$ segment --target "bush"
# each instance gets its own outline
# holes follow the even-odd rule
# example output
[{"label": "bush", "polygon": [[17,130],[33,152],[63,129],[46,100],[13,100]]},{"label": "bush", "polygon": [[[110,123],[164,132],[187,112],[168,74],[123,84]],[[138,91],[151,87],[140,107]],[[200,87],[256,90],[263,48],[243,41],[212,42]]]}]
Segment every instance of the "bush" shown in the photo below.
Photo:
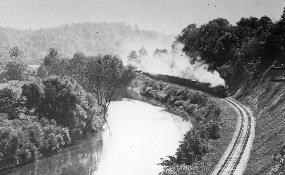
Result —
[{"label": "bush", "polygon": [[209,150],[208,144],[207,140],[202,137],[201,134],[202,134],[199,130],[195,130],[194,128],[190,130],[184,135],[183,141],[180,144],[175,154],[175,156],[169,156],[169,160],[163,160],[161,164],[162,165],[168,167],[170,167],[174,165],[190,165],[194,163],[196,161],[200,160],[204,154],[206,154]]},{"label": "bush", "polygon": [[184,102],[183,105],[183,109],[190,115],[194,114],[195,111],[198,107],[198,105],[194,104],[193,105],[189,99],[188,101]]},{"label": "bush", "polygon": [[69,134],[69,130],[56,125],[56,121],[50,121],[43,118],[39,121],[36,117],[25,116],[24,119],[18,119],[14,120],[2,119],[0,122],[0,136],[1,140],[0,145],[0,153],[2,156],[0,160],[0,164],[4,162],[7,163],[14,163],[19,164],[23,162],[31,159],[35,159],[39,157],[44,153],[48,153],[60,150],[64,146],[68,144],[71,140]]}]

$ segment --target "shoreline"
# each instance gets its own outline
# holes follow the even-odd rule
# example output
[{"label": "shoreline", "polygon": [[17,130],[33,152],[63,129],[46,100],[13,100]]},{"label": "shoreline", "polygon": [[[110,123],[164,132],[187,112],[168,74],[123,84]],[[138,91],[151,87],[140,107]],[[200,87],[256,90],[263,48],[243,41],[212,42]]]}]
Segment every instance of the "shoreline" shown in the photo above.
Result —
[{"label": "shoreline", "polygon": [[13,170],[19,168],[30,165],[37,162],[38,161],[50,158],[54,156],[58,155],[62,153],[73,149],[77,147],[87,143],[91,141],[90,138],[95,140],[98,143],[102,141],[102,135],[103,131],[99,134],[88,134],[76,139],[69,144],[67,145],[62,149],[55,152],[49,153],[50,154],[45,154],[40,157],[36,159],[27,160],[26,162],[20,164],[16,164],[7,166],[0,168],[0,175],[4,174],[2,175],[8,174],[13,172]]},{"label": "shoreline", "polygon": [[[200,174],[207,174],[216,164],[210,161],[211,157],[214,153],[215,160],[218,161],[223,153],[222,149],[223,145],[227,146],[231,139],[229,132],[231,133],[230,124],[226,124],[222,129],[222,138],[217,141],[213,141],[213,147],[209,153],[205,155],[203,159],[198,162],[193,164],[192,166],[202,170],[199,171]],[[195,119],[192,117],[189,118],[186,112],[182,109],[173,105],[150,98],[142,96],[139,92],[133,88],[127,88],[129,89],[124,89],[122,94],[119,98],[117,97],[114,101],[122,100],[120,99],[124,98],[128,98],[133,100],[137,100],[143,102],[156,106],[166,108],[164,110],[168,112],[183,118],[183,120],[191,122],[195,122]],[[102,141],[102,134],[104,131],[99,132],[101,133],[93,134],[88,134],[73,141],[68,145],[61,150],[50,154],[44,155],[38,159],[29,161],[25,163],[17,165],[12,165],[5,170],[4,169],[4,174],[11,173],[15,169],[21,167],[26,166],[39,160],[46,159],[54,156],[66,151],[77,147],[83,144],[88,143],[88,138],[96,139],[98,141]],[[219,105],[223,107],[223,100],[213,97],[209,97],[216,101],[217,99]],[[234,120],[234,118],[229,119],[225,119],[225,117],[223,114],[223,120]],[[235,124],[231,125],[235,128]],[[208,162],[207,165],[205,165],[205,162]],[[223,144],[219,144],[220,141]],[[207,173],[203,172],[206,170]],[[237,122],[235,120],[233,123]]]}]

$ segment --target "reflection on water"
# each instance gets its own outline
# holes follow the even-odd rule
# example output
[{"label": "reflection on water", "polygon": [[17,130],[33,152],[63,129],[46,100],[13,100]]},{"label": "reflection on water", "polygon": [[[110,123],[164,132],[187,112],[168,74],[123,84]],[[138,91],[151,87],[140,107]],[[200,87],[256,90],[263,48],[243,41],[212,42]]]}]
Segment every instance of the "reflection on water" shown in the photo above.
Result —
[{"label": "reflection on water", "polygon": [[180,117],[171,114],[158,107],[153,106],[149,104],[132,100],[124,100],[111,103],[108,116],[108,121],[112,132],[106,131],[103,136],[103,143],[94,139],[87,139],[85,142],[63,151],[62,153],[16,169],[10,175],[91,175],[154,175],[161,171],[162,166],[156,165],[160,162],[160,158],[165,158],[165,156],[174,154],[179,142],[184,134],[189,128],[190,124],[182,121]]},{"label": "reflection on water", "polygon": [[10,175],[89,175],[97,169],[97,163],[99,160],[102,150],[102,142],[96,140],[92,138],[89,138],[88,141],[84,141],[84,143],[80,143],[73,147],[66,149],[62,152],[51,157],[41,159],[37,162],[15,169]]}]

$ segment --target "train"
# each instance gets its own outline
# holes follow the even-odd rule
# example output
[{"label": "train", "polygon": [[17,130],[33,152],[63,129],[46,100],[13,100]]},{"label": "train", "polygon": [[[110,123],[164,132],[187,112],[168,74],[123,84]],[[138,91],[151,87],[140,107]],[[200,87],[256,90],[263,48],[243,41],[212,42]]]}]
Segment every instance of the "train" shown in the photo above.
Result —
[{"label": "train", "polygon": [[159,81],[163,81],[168,83],[175,84],[186,87],[203,92],[216,97],[223,98],[227,97],[228,95],[226,87],[220,85],[213,87],[211,87],[210,83],[205,83],[199,82],[194,80],[186,79],[179,77],[167,75],[157,74],[152,74],[145,72],[140,71],[136,72],[139,73],[149,77],[150,78]]}]

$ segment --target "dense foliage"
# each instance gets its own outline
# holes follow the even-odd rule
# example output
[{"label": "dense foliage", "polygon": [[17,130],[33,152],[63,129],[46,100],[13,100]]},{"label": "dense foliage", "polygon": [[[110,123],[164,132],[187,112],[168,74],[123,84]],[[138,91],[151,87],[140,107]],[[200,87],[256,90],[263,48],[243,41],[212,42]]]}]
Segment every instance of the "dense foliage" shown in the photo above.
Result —
[{"label": "dense foliage", "polygon": [[101,107],[101,113],[103,114],[104,118],[110,103],[114,96],[115,92],[118,88],[125,88],[130,82],[134,78],[134,74],[133,67],[129,66],[124,67],[121,59],[116,56],[108,55],[87,56],[80,52],[74,54],[72,58],[61,58],[57,51],[51,48],[49,53],[44,59],[43,63],[38,71],[38,75],[42,77],[50,75],[56,75],[62,77],[67,76],[71,77],[75,80],[87,91],[91,93],[96,97],[96,101],[97,105]]},{"label": "dense foliage", "polygon": [[266,16],[259,18],[252,17],[240,19],[235,25],[231,25],[226,19],[218,18],[198,27],[194,23],[185,28],[176,40],[185,44],[183,49],[187,55],[191,56],[195,59],[201,59],[210,65],[209,70],[217,70],[230,86],[234,87],[245,78],[253,78],[260,75],[262,72],[274,62],[284,63],[285,49],[284,51],[285,39],[284,32],[285,34],[285,9],[280,20],[276,22],[272,22],[270,18]]},{"label": "dense foliage", "polygon": [[12,164],[18,164],[35,159],[40,156],[61,150],[64,146],[68,145],[72,140],[89,133],[97,133],[101,131],[104,121],[102,117],[99,113],[99,108],[96,104],[96,100],[92,94],[88,93],[73,79],[67,78],[50,77],[42,81],[33,83],[27,83],[22,86],[22,93],[18,95],[11,89],[7,88],[0,90],[0,100],[1,104],[0,113],[0,161],[1,167]]},{"label": "dense foliage", "polygon": [[[48,54],[44,57],[43,62],[36,73],[27,75],[25,79],[30,81],[24,83],[20,90],[14,92],[14,89],[4,88],[0,89],[0,111],[1,117],[0,122],[0,161],[1,165],[18,164],[35,159],[40,156],[61,150],[64,146],[68,145],[71,141],[89,133],[100,133],[104,124],[107,120],[105,114],[117,88],[125,88],[134,76],[134,72],[132,67],[124,67],[121,60],[118,57],[110,55],[86,56],[80,52],[76,53],[72,58],[63,58],[56,49],[51,48]],[[24,54],[17,46],[9,51],[10,57],[13,61],[0,65],[5,69],[1,71],[2,79],[11,80],[25,80],[21,77],[27,70],[22,68],[24,65],[20,59]],[[12,87],[8,81],[8,87]],[[33,80],[30,76],[34,76]]]},{"label": "dense foliage", "polygon": [[70,143],[71,139],[69,135],[69,129],[58,126],[54,120],[48,120],[44,118],[40,120],[36,117],[29,116],[25,116],[21,119],[10,120],[4,117],[6,116],[1,113],[0,128],[0,136],[1,140],[0,145],[0,159],[1,167],[6,165],[10,165],[11,163],[18,164],[40,157],[42,154],[51,153],[60,149],[64,146]]},{"label": "dense foliage", "polygon": [[5,65],[4,70],[2,74],[3,75],[0,75],[2,79],[11,80],[23,80],[27,78],[27,65],[20,61],[10,61]]},{"label": "dense foliage", "polygon": [[18,98],[16,93],[11,90],[13,89],[5,88],[0,91],[0,105],[1,103],[0,109],[0,113],[6,113],[10,119],[12,119],[17,118],[19,113],[20,107],[20,99]]}]

